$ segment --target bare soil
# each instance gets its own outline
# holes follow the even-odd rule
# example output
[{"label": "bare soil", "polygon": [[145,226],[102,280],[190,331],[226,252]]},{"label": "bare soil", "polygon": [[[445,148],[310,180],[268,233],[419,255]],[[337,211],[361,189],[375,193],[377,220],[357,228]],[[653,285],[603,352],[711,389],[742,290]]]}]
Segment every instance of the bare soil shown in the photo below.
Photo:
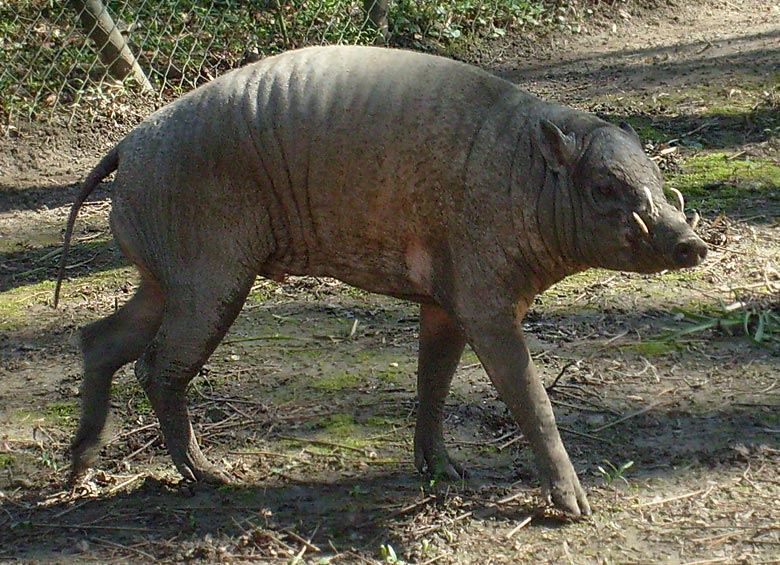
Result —
[{"label": "bare soil", "polygon": [[[78,183],[108,147],[144,115],[147,109],[123,106],[94,121],[26,126],[8,130],[0,143],[0,561],[89,562],[524,563],[780,563],[780,392],[777,348],[757,345],[742,334],[777,303],[780,187],[723,206],[711,199],[700,207],[702,232],[712,247],[707,263],[694,271],[648,276],[597,271],[572,277],[541,296],[526,323],[536,361],[546,376],[564,438],[596,512],[591,519],[571,523],[542,505],[527,446],[471,351],[464,355],[449,403],[446,435],[453,454],[470,470],[466,482],[455,484],[421,478],[413,471],[411,437],[416,407],[414,378],[418,314],[415,305],[357,291],[335,281],[303,278],[280,284],[259,280],[239,320],[191,387],[192,418],[207,454],[234,474],[239,485],[220,488],[182,483],[162,446],[156,421],[127,366],[114,381],[112,434],[99,466],[75,492],[65,489],[69,442],[77,420],[80,361],[73,337],[80,325],[108,314],[134,291],[135,277],[111,243],[106,224],[110,184],[101,189],[82,213],[60,310],[51,309],[51,290],[62,227]],[[761,125],[780,122],[780,6],[771,0],[709,0],[641,10],[616,3],[588,21],[590,29],[533,42],[517,37],[475,49],[470,58],[544,96],[616,119],[639,120],[660,136],[648,148],[679,147],[677,153],[658,153],[671,172],[699,153],[716,149],[741,158],[759,155],[780,164],[780,131]],[[686,334],[676,333],[692,324],[683,312],[700,312],[705,320],[724,319]],[[724,313],[732,306],[737,313],[756,312],[732,327]]]}]

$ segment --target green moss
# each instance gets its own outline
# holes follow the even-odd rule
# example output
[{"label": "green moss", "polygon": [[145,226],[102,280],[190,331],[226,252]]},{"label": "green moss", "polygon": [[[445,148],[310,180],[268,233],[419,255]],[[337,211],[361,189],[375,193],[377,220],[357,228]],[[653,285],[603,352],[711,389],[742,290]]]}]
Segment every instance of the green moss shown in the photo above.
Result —
[{"label": "green moss", "polygon": [[0,454],[0,469],[5,468],[11,467],[15,464],[16,460],[14,456],[10,454]]},{"label": "green moss", "polygon": [[324,376],[314,378],[312,382],[313,387],[320,390],[336,391],[351,388],[355,388],[360,382],[360,377],[357,373],[345,371],[334,371]]},{"label": "green moss", "polygon": [[123,405],[130,405],[131,409],[134,414],[152,414],[153,410],[148,398],[135,379],[115,379],[112,384],[111,394],[112,398],[121,399]]},{"label": "green moss", "polygon": [[[5,331],[20,328],[29,325],[27,308],[32,305],[50,305],[53,299],[54,281],[47,280],[19,286],[0,293],[0,329]],[[62,288],[62,301],[71,300],[82,293],[85,288],[89,288],[91,292],[102,292],[125,284],[128,278],[134,278],[134,269],[126,267],[97,272],[86,276],[64,281]]]},{"label": "green moss", "polygon": [[50,280],[18,287],[0,293],[0,330],[9,331],[21,329],[29,323],[27,308],[33,304],[47,304],[51,302],[54,284]]},{"label": "green moss", "polygon": [[475,352],[468,346],[467,346],[461,358],[460,363],[463,365],[469,365],[480,362]]},{"label": "green moss", "polygon": [[374,374],[381,382],[389,384],[404,384],[410,382],[410,376],[415,374],[414,370],[394,362],[394,363],[389,364],[386,368],[374,370]]},{"label": "green moss", "polygon": [[70,421],[74,418],[77,412],[77,408],[76,403],[64,401],[62,402],[53,402],[46,405],[44,412],[47,416],[60,420]]},{"label": "green moss", "polygon": [[667,185],[678,189],[691,199],[697,200],[700,205],[713,206],[728,206],[740,203],[744,199],[758,197],[776,199],[780,199],[780,165],[770,159],[761,157],[752,157],[748,159],[735,158],[733,154],[717,152],[699,154],[686,159],[682,173],[671,175],[667,178]]},{"label": "green moss", "polygon": [[380,416],[369,416],[362,422],[365,427],[381,430],[385,430],[392,427],[404,425],[403,419],[396,419]]},{"label": "green moss", "polygon": [[650,115],[641,115],[625,116],[620,121],[628,122],[644,142],[650,141],[656,143],[660,143],[668,140],[669,134],[658,126]]},{"label": "green moss", "polygon": [[[363,426],[359,425],[352,414],[340,413],[329,415],[320,419],[315,423],[318,430],[316,434],[317,439],[324,442],[332,442],[335,444],[358,448],[365,447],[371,443],[366,437]],[[327,451],[332,449],[329,445],[320,446]]]},{"label": "green moss", "polygon": [[758,415],[758,419],[762,426],[767,428],[776,429],[780,427],[780,414],[766,413],[761,413]]},{"label": "green moss", "polygon": [[318,420],[317,426],[327,431],[329,435],[337,437],[350,437],[355,435],[357,430],[357,424],[353,415],[341,413],[332,414]]}]

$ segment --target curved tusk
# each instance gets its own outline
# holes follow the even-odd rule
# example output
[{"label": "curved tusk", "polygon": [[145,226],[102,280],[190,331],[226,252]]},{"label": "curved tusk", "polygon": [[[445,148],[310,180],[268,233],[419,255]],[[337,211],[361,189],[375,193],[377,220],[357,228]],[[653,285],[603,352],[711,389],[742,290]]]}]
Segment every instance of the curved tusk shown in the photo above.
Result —
[{"label": "curved tusk", "polygon": [[669,191],[676,197],[679,211],[684,213],[685,202],[682,193],[678,189],[674,188],[669,188]]},{"label": "curved tusk", "polygon": [[634,219],[638,225],[640,229],[645,235],[649,235],[649,230],[646,224],[637,212],[632,212],[632,215]]},{"label": "curved tusk", "polygon": [[649,210],[651,217],[655,217],[657,214],[657,209],[653,199],[652,194],[648,186],[643,186],[641,187],[648,201],[650,210]]},{"label": "curved tusk", "polygon": [[695,230],[698,225],[700,221],[701,217],[698,212],[694,212],[694,214],[691,219],[689,223],[692,230]]}]

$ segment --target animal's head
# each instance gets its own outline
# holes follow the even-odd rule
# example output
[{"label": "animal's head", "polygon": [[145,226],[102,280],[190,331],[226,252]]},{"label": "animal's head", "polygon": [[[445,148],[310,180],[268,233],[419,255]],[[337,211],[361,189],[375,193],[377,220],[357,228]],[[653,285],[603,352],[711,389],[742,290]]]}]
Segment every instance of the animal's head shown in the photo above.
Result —
[{"label": "animal's head", "polygon": [[579,259],[589,266],[648,273],[695,266],[702,262],[707,253],[707,246],[694,232],[683,211],[684,201],[679,191],[673,190],[675,205],[669,203],[664,194],[661,174],[656,164],[647,157],[636,133],[627,123],[618,127],[604,123],[578,137],[577,132],[565,132],[550,121],[542,120],[537,129],[537,142],[549,167],[566,175],[572,211],[572,219]]}]

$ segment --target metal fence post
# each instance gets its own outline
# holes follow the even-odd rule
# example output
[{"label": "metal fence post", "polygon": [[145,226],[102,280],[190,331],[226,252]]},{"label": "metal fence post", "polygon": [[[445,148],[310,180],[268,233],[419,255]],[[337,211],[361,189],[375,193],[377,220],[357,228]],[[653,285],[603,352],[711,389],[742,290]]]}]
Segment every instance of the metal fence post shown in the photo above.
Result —
[{"label": "metal fence post", "polygon": [[129,76],[133,77],[143,90],[154,90],[145,74],[137,62],[125,40],[101,0],[70,0],[71,5],[77,10],[83,28],[88,37],[93,40],[96,45],[101,61],[107,66],[109,74],[115,79],[122,80]]},{"label": "metal fence post", "polygon": [[383,40],[387,42],[390,36],[389,32],[387,15],[388,7],[388,0],[364,0],[363,4],[369,20],[374,27],[380,34]]}]

